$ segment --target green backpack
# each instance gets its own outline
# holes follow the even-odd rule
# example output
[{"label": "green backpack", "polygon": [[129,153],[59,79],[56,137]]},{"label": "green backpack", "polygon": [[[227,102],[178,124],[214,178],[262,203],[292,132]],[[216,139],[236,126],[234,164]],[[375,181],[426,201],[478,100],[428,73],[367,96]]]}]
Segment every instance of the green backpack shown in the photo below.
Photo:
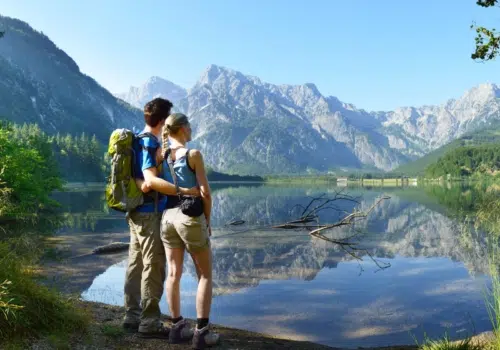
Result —
[{"label": "green backpack", "polygon": [[144,133],[137,135],[130,130],[122,128],[114,130],[110,137],[107,154],[111,160],[111,173],[107,180],[105,192],[106,201],[109,208],[122,212],[129,212],[144,203],[144,195],[141,190],[137,186],[135,181],[134,170],[135,155],[134,144],[138,139],[148,136],[156,139],[155,136],[149,133]]}]

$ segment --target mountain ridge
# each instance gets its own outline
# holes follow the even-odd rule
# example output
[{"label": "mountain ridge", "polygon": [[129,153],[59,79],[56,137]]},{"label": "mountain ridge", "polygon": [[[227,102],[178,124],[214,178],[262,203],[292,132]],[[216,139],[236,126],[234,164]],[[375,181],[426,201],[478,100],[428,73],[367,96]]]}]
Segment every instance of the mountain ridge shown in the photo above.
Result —
[{"label": "mountain ridge", "polygon": [[116,93],[115,96],[129,103],[133,106],[142,110],[145,104],[154,98],[159,97],[166,98],[175,103],[187,95],[187,91],[182,87],[158,76],[151,76],[145,83],[138,87],[132,86],[129,89],[127,93]]},{"label": "mountain ridge", "polygon": [[[367,111],[350,103],[345,103],[335,96],[324,96],[313,82],[298,85],[266,83],[256,76],[246,75],[233,69],[211,64],[202,72],[192,88],[186,90],[187,95],[175,104],[176,110],[184,112],[194,119],[194,144],[206,151],[214,152],[212,162],[223,155],[207,144],[216,140],[207,140],[207,132],[217,127],[226,128],[234,122],[234,128],[239,131],[243,119],[250,120],[262,116],[279,123],[295,123],[302,126],[311,139],[324,139],[324,143],[312,141],[316,150],[321,146],[326,154],[338,150],[336,159],[326,156],[322,160],[331,162],[329,166],[322,166],[319,161],[303,162],[280,159],[285,172],[326,172],[329,168],[356,167],[373,167],[383,170],[392,170],[405,163],[410,162],[448,143],[468,131],[481,127],[484,119],[495,119],[500,117],[498,100],[499,92],[498,85],[487,83],[479,84],[457,98],[449,99],[439,105],[425,105],[418,107],[400,107],[392,111]],[[234,159],[227,164],[213,164],[217,171],[235,171],[242,170]],[[247,153],[258,150],[236,151],[241,158],[272,170],[266,162],[258,161]],[[231,146],[245,148],[243,142],[248,135],[239,135],[240,143],[229,142]],[[281,127],[272,123],[276,134]],[[303,152],[312,152],[306,147],[302,147]],[[267,142],[267,147],[275,147]],[[301,138],[292,133],[295,139]],[[254,120],[252,125],[260,124]],[[288,138],[292,146],[294,141]],[[351,161],[345,161],[351,156]],[[221,148],[227,149],[229,145]]]},{"label": "mountain ridge", "polygon": [[[299,85],[280,84],[276,85],[264,82],[258,77],[248,76],[233,69],[226,68],[212,64],[207,67],[193,87],[188,90],[188,96],[178,103],[179,110],[195,116],[210,105],[209,100],[215,98],[221,109],[212,113],[220,115],[225,113],[225,121],[233,120],[228,114],[231,109],[239,109],[237,114],[244,110],[253,116],[266,114],[266,109],[286,109],[282,114],[293,120],[290,114],[299,120],[309,122],[309,128],[316,131],[315,138],[330,138],[348,148],[343,153],[344,158],[350,154],[362,165],[376,167],[383,170],[392,170],[402,164],[422,156],[444,145],[468,131],[480,128],[486,121],[499,118],[498,85],[485,83],[474,87],[458,98],[448,100],[437,106],[427,105],[419,107],[401,107],[389,112],[368,112],[350,103],[344,103],[334,96],[323,96],[312,82]],[[312,168],[321,172],[325,169],[313,164]],[[333,166],[344,166],[345,164],[333,161]],[[226,171],[231,169],[222,165],[218,170]],[[204,100],[203,105],[193,100]]]},{"label": "mountain ridge", "polygon": [[65,133],[78,134],[84,131],[89,134],[95,134],[100,141],[107,143],[111,130],[119,126],[131,128],[138,126],[142,118],[140,111],[113,96],[92,78],[82,73],[74,60],[56,45],[44,34],[35,30],[28,24],[20,20],[0,15],[0,27],[6,32],[0,41],[0,113],[1,117],[19,124],[28,123],[36,123],[48,134]]}]

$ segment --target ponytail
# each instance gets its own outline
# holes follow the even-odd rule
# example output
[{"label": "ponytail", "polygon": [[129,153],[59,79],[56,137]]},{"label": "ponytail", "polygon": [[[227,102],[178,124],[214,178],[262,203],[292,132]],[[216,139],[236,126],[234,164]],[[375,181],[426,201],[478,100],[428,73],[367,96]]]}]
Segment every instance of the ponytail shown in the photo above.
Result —
[{"label": "ponytail", "polygon": [[169,116],[166,120],[164,125],[162,139],[163,137],[163,158],[166,160],[170,154],[171,150],[168,141],[170,135],[176,135],[182,126],[189,123],[187,118],[184,114],[180,113],[174,113]]},{"label": "ponytail", "polygon": [[163,139],[162,151],[162,155],[164,160],[167,160],[168,156],[170,155],[171,151],[168,138],[170,134],[170,127],[169,125],[165,125],[163,129],[162,139]]}]

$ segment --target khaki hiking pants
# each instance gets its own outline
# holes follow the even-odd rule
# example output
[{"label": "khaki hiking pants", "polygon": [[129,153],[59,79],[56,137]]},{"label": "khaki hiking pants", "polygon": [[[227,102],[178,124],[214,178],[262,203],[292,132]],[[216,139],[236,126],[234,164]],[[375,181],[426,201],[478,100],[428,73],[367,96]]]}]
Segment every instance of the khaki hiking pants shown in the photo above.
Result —
[{"label": "khaki hiking pants", "polygon": [[166,260],[165,253],[161,239],[160,233],[161,213],[143,213],[133,212],[127,215],[127,220],[130,230],[130,236],[129,257],[124,289],[126,314],[125,317],[125,322],[132,323],[140,322],[139,329],[140,332],[149,332],[156,331],[160,324],[160,316],[161,314],[159,304],[164,288]]}]

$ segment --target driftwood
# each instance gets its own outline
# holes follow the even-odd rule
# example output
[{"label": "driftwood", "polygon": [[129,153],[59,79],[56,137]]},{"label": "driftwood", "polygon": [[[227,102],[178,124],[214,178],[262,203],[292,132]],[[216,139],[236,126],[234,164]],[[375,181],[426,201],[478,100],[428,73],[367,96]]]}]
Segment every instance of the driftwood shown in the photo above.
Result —
[{"label": "driftwood", "polygon": [[311,235],[317,235],[321,232],[332,228],[337,227],[353,224],[356,219],[362,218],[366,218],[371,211],[382,201],[391,198],[387,196],[385,196],[380,198],[370,207],[368,211],[364,212],[354,212],[350,214],[338,222],[330,225],[324,225],[324,226],[310,232]]},{"label": "driftwood", "polygon": [[229,221],[226,225],[228,225],[235,226],[244,224],[246,222],[243,220],[231,220],[233,221]]},{"label": "driftwood", "polygon": [[126,250],[129,248],[129,243],[119,242],[114,242],[103,246],[95,247],[92,252],[94,254],[100,254],[113,253],[121,251]]},{"label": "driftwood", "polygon": [[[273,226],[273,228],[289,229],[304,228],[304,225],[314,221],[318,222],[319,218],[318,213],[325,210],[332,210],[345,213],[345,211],[333,204],[336,201],[350,201],[359,204],[358,198],[353,197],[344,193],[345,189],[335,192],[335,196],[328,198],[325,193],[318,197],[312,198],[306,207],[299,205],[294,206],[290,211],[290,212],[297,208],[303,208],[299,218],[280,225]],[[315,227],[320,228],[325,225],[320,225],[314,226],[308,225],[305,227]]]},{"label": "driftwood", "polygon": [[[384,200],[391,198],[387,196],[380,197],[367,211],[355,211],[349,214],[345,211],[331,204],[336,201],[349,201],[359,203],[358,199],[345,194],[341,191],[336,193],[333,198],[328,198],[323,195],[316,198],[312,198],[308,205],[304,207],[300,218],[295,220],[290,221],[283,224],[272,226],[273,228],[282,229],[305,229],[309,230],[309,235],[332,243],[337,245],[348,254],[358,261],[362,261],[362,257],[358,256],[362,253],[368,256],[381,270],[392,266],[388,263],[382,263],[376,260],[366,249],[358,248],[356,243],[351,240],[362,233],[359,231],[347,237],[339,239],[333,239],[324,235],[322,232],[345,226],[353,226],[357,220],[364,219],[373,211],[376,206]],[[318,212],[329,209],[348,214],[334,224],[319,224]],[[317,225],[307,225],[311,222],[317,220]],[[320,203],[315,206],[312,205],[315,203]],[[363,269],[360,264],[361,271]]]}]

